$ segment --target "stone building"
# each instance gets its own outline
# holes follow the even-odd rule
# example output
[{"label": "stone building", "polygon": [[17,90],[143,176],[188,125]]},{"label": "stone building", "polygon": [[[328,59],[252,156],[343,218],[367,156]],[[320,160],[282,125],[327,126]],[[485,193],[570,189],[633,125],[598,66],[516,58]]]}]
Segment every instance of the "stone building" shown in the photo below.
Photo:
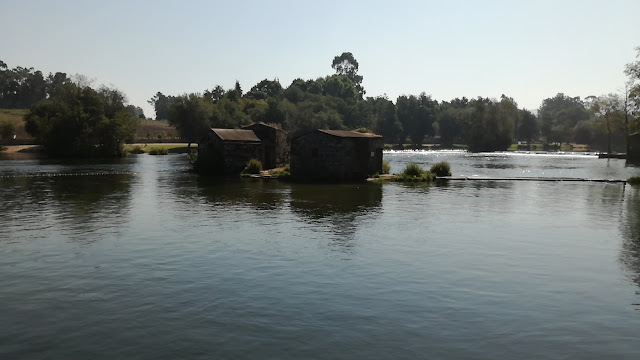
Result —
[{"label": "stone building", "polygon": [[242,129],[252,130],[260,140],[263,146],[263,157],[261,161],[264,169],[272,169],[286,164],[290,162],[291,148],[291,142],[289,134],[280,128],[262,123],[255,123],[245,127]]},{"label": "stone building", "polygon": [[226,129],[211,129],[202,141],[198,144],[198,157],[206,171],[202,172],[222,174],[228,174],[239,173],[243,170],[250,159],[257,159],[259,160],[263,158],[263,147],[261,141],[252,130]]},{"label": "stone building", "polygon": [[294,137],[291,142],[291,173],[292,177],[299,180],[318,181],[362,181],[371,175],[382,172],[382,162],[383,140],[381,136],[372,134],[338,130],[317,130]]}]

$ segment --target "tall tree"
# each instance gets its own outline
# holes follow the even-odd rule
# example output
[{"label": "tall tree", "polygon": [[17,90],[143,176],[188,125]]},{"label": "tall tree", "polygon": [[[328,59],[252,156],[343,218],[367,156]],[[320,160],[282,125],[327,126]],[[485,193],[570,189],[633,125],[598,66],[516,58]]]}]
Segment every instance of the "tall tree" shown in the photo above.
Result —
[{"label": "tall tree", "polygon": [[146,102],[153,106],[156,113],[156,120],[168,120],[168,110],[171,104],[176,98],[172,96],[167,96],[160,92],[157,92],[151,99]]},{"label": "tall tree", "polygon": [[606,132],[607,136],[607,152],[611,154],[611,143],[612,135],[617,132],[622,132],[624,127],[623,122],[624,117],[622,101],[618,95],[614,94],[610,94],[599,97],[592,107],[591,109],[596,116],[596,121],[600,124],[600,128]]},{"label": "tall tree", "polygon": [[362,75],[358,75],[358,71],[359,65],[357,61],[351,52],[343,52],[340,56],[335,56],[332,62],[332,67],[336,72],[337,75],[341,75],[345,76],[351,80],[354,84],[358,92],[360,99],[362,99],[366,92],[361,83],[363,79]]},{"label": "tall tree", "polygon": [[56,96],[39,102],[31,108],[30,112],[26,117],[25,129],[35,137],[49,155],[58,157],[97,156],[115,156],[122,155],[124,142],[133,139],[137,126],[137,119],[131,115],[126,108],[124,95],[114,89],[97,91],[89,87],[80,87],[72,83],[67,83],[62,86]]},{"label": "tall tree", "polygon": [[169,107],[168,112],[168,118],[169,124],[175,127],[183,140],[188,141],[188,148],[190,148],[191,143],[199,141],[206,133],[210,127],[209,119],[212,115],[213,107],[212,103],[198,94],[184,95],[176,97]]}]

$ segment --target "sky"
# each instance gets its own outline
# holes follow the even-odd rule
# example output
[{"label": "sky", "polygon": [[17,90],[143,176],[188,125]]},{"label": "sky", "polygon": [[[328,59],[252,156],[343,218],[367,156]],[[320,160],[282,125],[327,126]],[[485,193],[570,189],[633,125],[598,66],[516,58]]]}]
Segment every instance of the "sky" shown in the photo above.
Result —
[{"label": "sky", "polygon": [[0,59],[10,67],[32,67],[45,73],[82,74],[94,80],[94,85],[114,86],[126,94],[130,104],[142,107],[147,117],[156,117],[148,101],[157,91],[169,96],[198,92],[220,85],[226,89],[232,88],[237,80],[245,92],[263,79],[278,79],[285,88],[296,78],[313,79],[333,74],[331,63],[334,57],[348,50],[357,59],[367,96],[385,96],[394,101],[398,96],[425,93],[440,101],[466,96],[498,98],[503,94],[514,98],[519,107],[536,110],[543,100],[561,92],[571,96],[597,96],[621,90],[625,81],[624,64],[637,60],[635,47],[640,46],[640,1],[636,0],[438,1],[369,1],[239,0],[234,1],[38,0],[0,0]]}]

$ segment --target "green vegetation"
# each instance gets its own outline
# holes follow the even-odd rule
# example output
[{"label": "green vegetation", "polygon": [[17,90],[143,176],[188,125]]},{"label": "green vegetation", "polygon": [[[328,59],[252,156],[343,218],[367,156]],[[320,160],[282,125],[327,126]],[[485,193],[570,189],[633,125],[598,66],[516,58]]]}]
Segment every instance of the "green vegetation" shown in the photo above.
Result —
[{"label": "green vegetation", "polygon": [[278,169],[278,168],[270,170],[269,173],[272,177],[281,178],[286,178],[290,177],[290,166],[291,165],[287,164],[282,169]]},{"label": "green vegetation", "polygon": [[131,149],[130,150],[125,147],[124,151],[127,153],[137,154],[141,154],[146,152],[145,151],[140,145],[136,145]]},{"label": "green vegetation", "polygon": [[633,185],[640,185],[640,176],[632,176],[634,177],[630,177],[627,181],[628,184]]},{"label": "green vegetation", "polygon": [[168,155],[169,152],[168,149],[160,147],[154,147],[149,150],[149,155]]},{"label": "green vegetation", "polygon": [[170,153],[188,153],[186,144],[154,144],[152,145],[124,145],[124,151],[128,153],[136,154],[145,153],[149,153],[153,150]]},{"label": "green vegetation", "polygon": [[435,180],[436,176],[430,172],[423,169],[417,164],[413,163],[408,163],[405,167],[401,173],[397,177],[397,181],[406,182],[430,182]]},{"label": "green vegetation", "polygon": [[78,157],[101,156],[107,157],[124,155],[123,145],[127,141],[131,141],[135,133],[138,118],[131,115],[125,104],[125,96],[117,90],[105,87],[101,87],[97,90],[88,87],[81,87],[71,83],[67,83],[60,86],[52,98],[40,101],[32,106],[30,113],[26,117],[25,129],[43,145],[46,153],[55,157]]},{"label": "green vegetation", "polygon": [[448,162],[444,161],[431,165],[433,166],[430,168],[430,172],[435,175],[439,177],[447,176],[451,176],[450,165]]},{"label": "green vegetation", "polygon": [[262,164],[259,160],[255,159],[250,159],[243,171],[241,172],[244,174],[260,174],[262,170],[263,169]]},{"label": "green vegetation", "polygon": [[[155,109],[156,121],[143,120],[134,133],[138,138],[165,139],[179,136],[190,144],[198,140],[210,128],[238,128],[253,122],[276,124],[293,136],[312,129],[352,129],[380,134],[386,143],[385,148],[429,149],[434,148],[463,148],[472,151],[501,151],[513,148],[512,142],[541,143],[543,150],[567,149],[570,143],[585,144],[592,150],[625,152],[626,135],[640,131],[640,60],[627,64],[624,71],[628,78],[623,94],[611,94],[581,99],[560,93],[543,101],[537,112],[518,107],[516,100],[506,95],[495,98],[458,98],[440,102],[424,92],[417,95],[403,95],[391,100],[385,96],[366,97],[358,62],[353,53],[345,52],[334,57],[330,65],[334,73],[314,79],[296,79],[284,86],[276,79],[263,79],[244,92],[238,81],[230,90],[219,85],[197,92],[173,96],[158,92],[148,101]],[[116,91],[97,90],[99,101],[87,93],[75,99],[83,104],[65,110],[60,104],[69,100],[69,86],[84,90],[90,82],[83,76],[68,77],[64,72],[46,75],[32,68],[18,67],[11,69],[0,60],[0,108],[30,108],[32,122],[26,127],[53,155],[68,156],[119,153],[118,142],[130,136],[129,118],[144,119],[142,108],[125,104],[124,95]],[[13,131],[0,110],[1,135],[6,137],[9,132],[15,132],[19,138],[26,136],[22,124],[12,115]],[[106,108],[118,107],[115,113]],[[530,150],[541,150],[537,145]],[[65,139],[55,143],[54,138]],[[57,113],[51,116],[54,107]]]},{"label": "green vegetation", "polygon": [[383,161],[382,164],[382,174],[390,174],[391,169],[389,163],[387,161]]}]

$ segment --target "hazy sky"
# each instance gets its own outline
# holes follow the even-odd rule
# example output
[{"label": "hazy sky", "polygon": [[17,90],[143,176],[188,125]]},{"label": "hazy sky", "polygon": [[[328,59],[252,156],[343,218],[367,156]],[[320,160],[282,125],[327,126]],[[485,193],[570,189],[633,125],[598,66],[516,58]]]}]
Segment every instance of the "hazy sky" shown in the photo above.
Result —
[{"label": "hazy sky", "polygon": [[571,96],[601,95],[621,89],[625,79],[622,71],[625,64],[635,60],[635,47],[640,46],[640,0],[561,1],[329,1],[182,1],[0,0],[0,59],[10,67],[33,67],[46,73],[58,71],[95,78],[95,85],[112,84],[127,95],[130,103],[142,107],[149,118],[155,116],[147,102],[158,91],[168,95],[203,91],[219,84],[228,90],[238,80],[245,92],[262,79],[278,79],[285,88],[296,78],[311,79],[332,74],[332,58],[346,51],[352,52],[359,63],[367,96],[388,95],[394,102],[398,95],[426,92],[438,100],[449,100],[456,97],[498,97],[503,94],[513,97],[522,108],[537,109],[543,99],[561,92]]}]

